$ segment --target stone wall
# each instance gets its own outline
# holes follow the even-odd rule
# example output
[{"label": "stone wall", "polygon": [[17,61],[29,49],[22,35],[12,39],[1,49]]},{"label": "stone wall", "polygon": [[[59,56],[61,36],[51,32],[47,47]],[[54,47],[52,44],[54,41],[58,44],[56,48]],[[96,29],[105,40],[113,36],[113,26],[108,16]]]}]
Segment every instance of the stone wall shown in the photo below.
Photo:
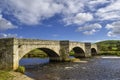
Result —
[{"label": "stone wall", "polygon": [[69,41],[67,40],[65,41],[60,41],[60,56],[62,61],[66,61],[64,60],[68,59],[69,55]]},{"label": "stone wall", "polygon": [[37,48],[47,48],[52,50],[58,55],[60,55],[59,52],[60,47],[59,42],[60,41],[43,40],[39,40],[27,39],[18,39],[18,43],[15,45],[19,45],[18,46],[19,51],[18,49],[19,53],[19,59],[21,59],[24,55],[32,50],[36,49]]},{"label": "stone wall", "polygon": [[85,43],[85,47],[84,45],[85,49],[85,57],[91,57],[91,43]]},{"label": "stone wall", "polygon": [[13,54],[14,56],[13,51],[13,40],[15,39],[11,38],[7,38],[9,39],[0,39],[0,69],[9,69],[13,68]]},{"label": "stone wall", "polygon": [[91,44],[91,48],[94,48],[97,52],[98,54],[99,50],[97,44]]}]

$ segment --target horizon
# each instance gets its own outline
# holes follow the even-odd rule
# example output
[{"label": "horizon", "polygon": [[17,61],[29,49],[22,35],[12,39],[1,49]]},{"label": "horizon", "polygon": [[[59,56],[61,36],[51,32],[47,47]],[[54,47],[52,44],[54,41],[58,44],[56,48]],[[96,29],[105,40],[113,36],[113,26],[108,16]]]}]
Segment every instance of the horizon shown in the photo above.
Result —
[{"label": "horizon", "polygon": [[84,42],[82,41],[78,41],[66,40],[54,40],[44,39],[40,39],[28,38],[22,38],[12,37],[9,37],[5,38],[0,38],[1,39],[12,39],[10,38],[17,39],[24,39],[35,40],[39,40],[52,41],[66,41],[75,42],[88,43],[92,43],[90,44],[95,43],[107,41],[120,41],[120,40],[104,40],[93,42],[86,42],[88,41]]}]

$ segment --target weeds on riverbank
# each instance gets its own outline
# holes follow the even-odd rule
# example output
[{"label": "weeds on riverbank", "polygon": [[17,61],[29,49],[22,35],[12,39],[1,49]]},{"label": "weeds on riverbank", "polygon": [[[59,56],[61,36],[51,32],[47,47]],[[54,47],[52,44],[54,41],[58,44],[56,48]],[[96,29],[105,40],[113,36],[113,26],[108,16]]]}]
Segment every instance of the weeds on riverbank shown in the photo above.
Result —
[{"label": "weeds on riverbank", "polygon": [[0,70],[0,80],[13,80],[13,77],[15,77],[8,72],[10,71],[6,71]]},{"label": "weeds on riverbank", "polygon": [[25,67],[23,66],[19,66],[17,70],[16,71],[16,72],[25,73]]}]

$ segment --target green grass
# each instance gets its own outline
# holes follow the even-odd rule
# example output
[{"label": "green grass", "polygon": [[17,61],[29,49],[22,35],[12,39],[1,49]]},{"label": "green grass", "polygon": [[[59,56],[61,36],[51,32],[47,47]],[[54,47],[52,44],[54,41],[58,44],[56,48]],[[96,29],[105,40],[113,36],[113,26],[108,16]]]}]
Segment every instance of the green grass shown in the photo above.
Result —
[{"label": "green grass", "polygon": [[109,55],[116,56],[120,56],[120,51],[100,51],[98,55],[107,55],[105,56]]},{"label": "green grass", "polygon": [[25,73],[25,67],[23,66],[19,66],[17,70],[16,71],[16,72]]},{"label": "green grass", "polygon": [[6,71],[0,70],[0,80],[13,80],[13,77],[15,77],[8,72],[10,71]]}]

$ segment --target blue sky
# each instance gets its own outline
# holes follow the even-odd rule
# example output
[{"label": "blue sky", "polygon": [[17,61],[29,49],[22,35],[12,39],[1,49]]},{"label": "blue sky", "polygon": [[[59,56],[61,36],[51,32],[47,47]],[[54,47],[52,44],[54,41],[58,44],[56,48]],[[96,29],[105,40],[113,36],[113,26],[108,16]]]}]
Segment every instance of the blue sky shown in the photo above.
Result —
[{"label": "blue sky", "polygon": [[21,38],[25,38],[54,40],[66,40],[77,41],[90,42],[94,42],[104,40],[116,40],[120,39],[120,0],[1,0],[0,3],[0,38],[14,37]]}]

